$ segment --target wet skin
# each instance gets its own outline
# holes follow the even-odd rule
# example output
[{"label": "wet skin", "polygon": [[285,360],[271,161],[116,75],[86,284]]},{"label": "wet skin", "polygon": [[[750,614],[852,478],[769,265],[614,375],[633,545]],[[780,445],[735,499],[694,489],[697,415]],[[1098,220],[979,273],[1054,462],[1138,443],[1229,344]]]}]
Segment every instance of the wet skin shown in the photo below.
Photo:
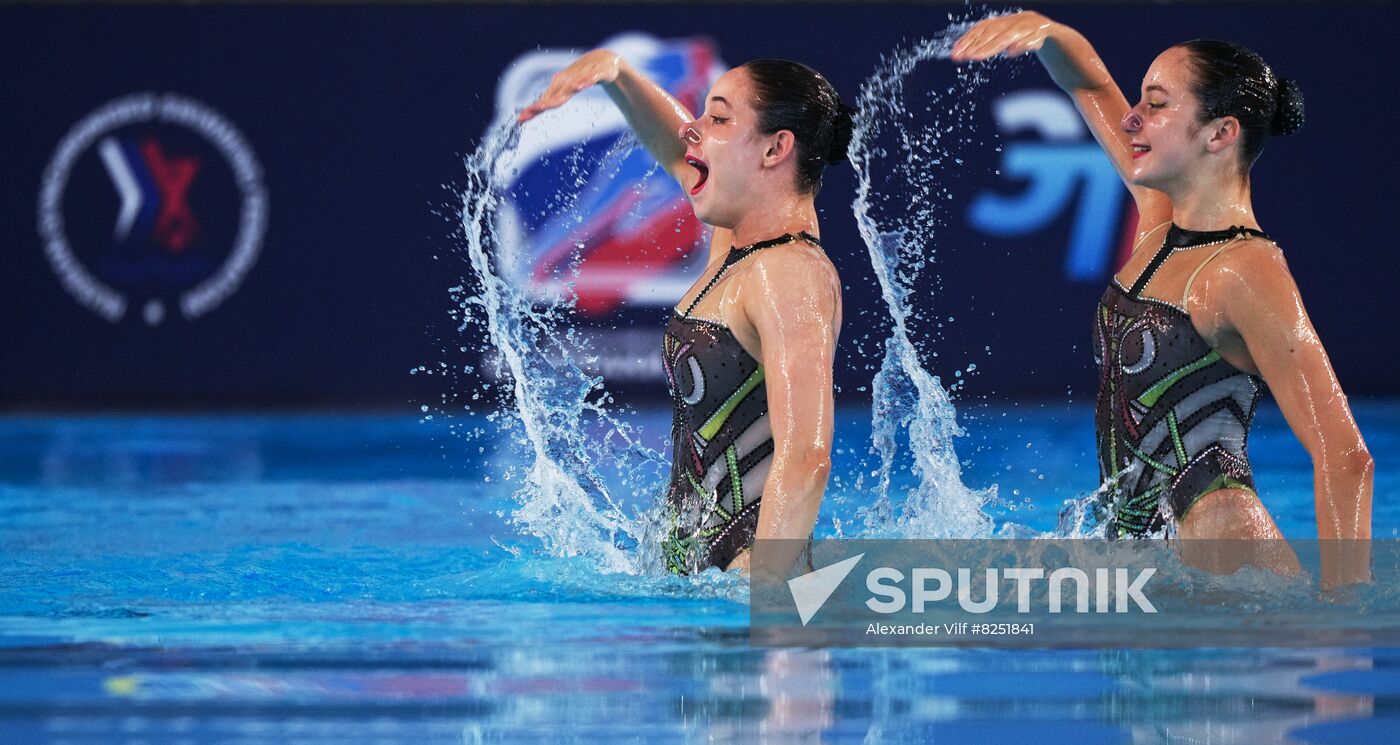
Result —
[{"label": "wet skin", "polygon": [[[791,131],[760,132],[752,85],[743,67],[730,70],[718,79],[707,95],[705,109],[698,118],[609,50],[593,50],[556,75],[545,92],[519,115],[523,123],[565,103],[570,97],[593,85],[602,85],[647,148],[687,194],[698,218],[714,227],[706,268],[677,306],[682,311],[719,270],[731,245],[743,246],[789,233],[819,234],[813,195],[797,189],[795,143]],[[726,325],[744,350],[763,364],[774,449],[773,459],[762,495],[756,538],[806,538],[811,534],[828,477],[834,425],[833,364],[842,315],[839,277],[823,250],[802,240],[761,250],[731,267],[689,316]],[[747,550],[729,567],[748,570]]]},{"label": "wet skin", "polygon": [[[1131,286],[1162,242],[1161,232],[1172,222],[1189,230],[1212,230],[1238,226],[1259,228],[1252,206],[1250,180],[1241,170],[1240,122],[1230,115],[1201,123],[1198,104],[1191,89],[1193,71],[1187,50],[1174,46],[1156,57],[1143,79],[1138,104],[1130,105],[1084,36],[1037,13],[1026,12],[987,19],[970,29],[953,47],[954,60],[969,61],[1034,52],[1058,85],[1069,94],[1133,196],[1140,216],[1135,251],[1117,277],[1124,286]],[[1313,460],[1319,539],[1370,539],[1373,462],[1279,248],[1269,241],[1253,238],[1238,242],[1216,256],[1213,248],[1201,247],[1172,254],[1148,285],[1143,294],[1184,306],[1196,331],[1231,365],[1264,378],[1294,432]],[[1201,496],[1175,528],[1180,538],[1281,538],[1271,515],[1253,492],[1224,488]],[[1330,556],[1324,551],[1323,586],[1332,586],[1369,579],[1369,552],[1341,551]],[[1297,573],[1297,561],[1290,553],[1265,563],[1283,574]],[[1199,268],[1188,289],[1187,278]]]}]

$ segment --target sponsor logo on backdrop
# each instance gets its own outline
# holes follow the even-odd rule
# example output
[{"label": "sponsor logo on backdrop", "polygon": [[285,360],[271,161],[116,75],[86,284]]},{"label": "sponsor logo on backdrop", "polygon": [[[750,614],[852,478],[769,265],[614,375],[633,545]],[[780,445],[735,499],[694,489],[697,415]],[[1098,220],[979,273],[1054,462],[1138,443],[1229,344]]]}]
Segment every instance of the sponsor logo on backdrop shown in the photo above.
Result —
[{"label": "sponsor logo on backdrop", "polygon": [[[643,147],[626,147],[630,133],[623,118],[601,87],[582,92],[561,109],[548,112],[523,129],[514,160],[502,163],[498,176],[509,194],[498,214],[497,232],[505,259],[501,264],[542,300],[575,293],[581,314],[601,320],[624,304],[642,307],[668,306],[676,302],[693,280],[696,261],[703,263],[703,253],[693,250],[706,234],[679,186],[661,170]],[[726,68],[709,41],[700,39],[663,40],[642,33],[627,33],[599,45],[615,51],[671,93],[692,112],[702,110],[704,93]],[[500,78],[496,99],[497,120],[510,118],[542,92],[554,74],[578,57],[581,50],[539,50],[518,57]],[[578,201],[559,204],[560,195],[576,195]],[[596,163],[596,167],[580,169],[579,163]]]},{"label": "sponsor logo on backdrop", "polygon": [[[996,100],[993,114],[1005,145],[1000,166],[1001,177],[1012,184],[1023,185],[1017,193],[984,192],[977,195],[969,206],[968,219],[974,229],[1002,239],[1033,235],[1058,222],[1067,212],[1073,212],[1064,268],[1065,277],[1073,281],[1098,281],[1112,268],[1115,245],[1124,256],[1128,247],[1119,245],[1126,220],[1134,222],[1132,201],[1112,165],[1091,136],[1071,101],[1057,90],[1021,90]],[[1039,136],[1039,140],[1011,140],[1025,131]]]},{"label": "sponsor logo on backdrop", "polygon": [[209,313],[234,293],[256,261],[267,226],[268,204],[261,166],[241,133],[222,115],[200,102],[171,93],[138,93],[111,101],[81,120],[62,138],[44,173],[38,204],[38,228],[46,254],[62,286],[76,301],[114,324],[138,312],[142,322],[152,326],[162,323],[173,309],[189,321]]}]

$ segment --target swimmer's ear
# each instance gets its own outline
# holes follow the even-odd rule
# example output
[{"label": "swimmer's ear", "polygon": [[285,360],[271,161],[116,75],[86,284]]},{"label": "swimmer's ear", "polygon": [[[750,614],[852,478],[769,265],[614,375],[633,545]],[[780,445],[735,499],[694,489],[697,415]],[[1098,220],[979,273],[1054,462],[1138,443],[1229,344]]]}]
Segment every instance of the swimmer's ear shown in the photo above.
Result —
[{"label": "swimmer's ear", "polygon": [[764,154],[763,166],[768,167],[774,167],[791,157],[795,150],[795,137],[790,130],[779,130],[778,132],[770,136],[768,140],[768,147]]},{"label": "swimmer's ear", "polygon": [[1211,153],[1217,153],[1222,151],[1234,144],[1238,141],[1241,131],[1240,123],[1235,116],[1224,116],[1215,120],[1208,125],[1209,137],[1206,143],[1207,151]]}]

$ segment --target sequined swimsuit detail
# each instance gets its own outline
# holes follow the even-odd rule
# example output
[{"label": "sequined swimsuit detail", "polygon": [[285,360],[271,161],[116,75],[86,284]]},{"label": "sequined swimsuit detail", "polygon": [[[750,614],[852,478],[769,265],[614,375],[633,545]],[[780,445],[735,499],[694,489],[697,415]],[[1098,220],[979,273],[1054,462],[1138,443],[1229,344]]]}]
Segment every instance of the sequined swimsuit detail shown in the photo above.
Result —
[{"label": "sequined swimsuit detail", "polygon": [[1161,531],[1168,518],[1180,520],[1195,501],[1211,491],[1228,488],[1255,490],[1246,450],[1248,433],[1263,381],[1230,365],[1197,333],[1185,308],[1185,296],[1180,306],[1140,295],[1153,275],[1174,251],[1223,243],[1197,267],[1197,272],[1234,242],[1250,235],[1269,239],[1262,232],[1241,228],[1216,231],[1187,231],[1172,224],[1161,247],[1131,289],[1124,290],[1115,277],[1101,299],[1094,327],[1094,355],[1100,371],[1096,408],[1097,452],[1102,481],[1107,484],[1111,535],[1138,536]]},{"label": "sequined swimsuit detail", "polygon": [[[790,234],[742,248],[731,248],[720,270],[691,302],[685,313],[672,312],[663,339],[663,362],[673,406],[672,446],[673,462],[667,501],[672,525],[662,545],[668,571],[685,575],[712,566],[724,568],[751,542],[756,531],[761,497],[771,464],[774,447],[768,415],[767,394],[763,366],[744,349],[726,325],[689,317],[694,309],[730,267],[758,251],[797,240]],[[817,238],[803,231],[801,239],[820,247]]]}]

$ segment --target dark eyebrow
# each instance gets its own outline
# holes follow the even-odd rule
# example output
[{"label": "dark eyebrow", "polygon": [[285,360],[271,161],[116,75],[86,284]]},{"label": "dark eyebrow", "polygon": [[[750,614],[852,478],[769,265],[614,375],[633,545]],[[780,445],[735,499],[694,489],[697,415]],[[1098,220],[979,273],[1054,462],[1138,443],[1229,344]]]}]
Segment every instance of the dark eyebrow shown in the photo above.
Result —
[{"label": "dark eyebrow", "polygon": [[1164,94],[1169,93],[1165,88],[1161,86],[1156,84],[1152,84],[1147,86],[1145,90],[1149,92],[1154,90],[1159,91]]},{"label": "dark eyebrow", "polygon": [[724,98],[720,96],[712,96],[710,99],[711,102],[718,102],[723,103],[728,106],[729,102]]}]

